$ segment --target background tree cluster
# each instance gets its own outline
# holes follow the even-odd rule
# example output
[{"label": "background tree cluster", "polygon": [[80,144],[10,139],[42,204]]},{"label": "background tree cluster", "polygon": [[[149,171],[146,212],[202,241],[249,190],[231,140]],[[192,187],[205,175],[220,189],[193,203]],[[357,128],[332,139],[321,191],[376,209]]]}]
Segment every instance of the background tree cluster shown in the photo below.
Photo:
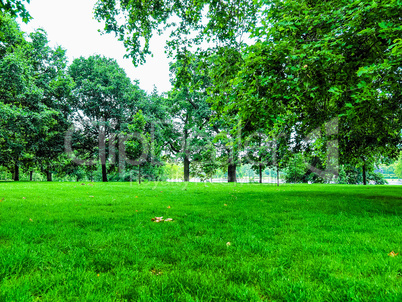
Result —
[{"label": "background tree cluster", "polygon": [[[199,0],[191,2],[179,0],[152,0],[146,2],[106,0],[98,0],[95,6],[95,17],[105,25],[105,32],[113,32],[122,40],[134,64],[142,64],[150,53],[149,43],[153,35],[169,30],[171,34],[165,46],[173,62],[170,67],[173,89],[166,94],[146,93],[130,80],[114,60],[98,56],[77,59],[68,67],[63,48],[50,49],[44,30],[38,30],[27,37],[21,32],[13,18],[20,15],[28,22],[29,16],[20,1],[1,2],[0,87],[1,109],[0,164],[13,172],[17,181],[20,167],[25,171],[40,170],[51,180],[51,172],[61,175],[75,175],[77,179],[100,172],[103,182],[112,179],[163,179],[165,162],[181,162],[183,169],[183,178],[187,182],[192,175],[208,180],[219,168],[227,173],[228,181],[235,181],[239,165],[249,163],[262,181],[263,169],[270,168],[279,171],[284,171],[288,182],[318,182],[337,181],[343,183],[381,182],[380,175],[373,173],[380,163],[390,163],[397,159],[401,149],[402,111],[401,81],[402,51],[402,4],[396,0],[380,1],[309,1]],[[63,152],[67,132],[68,154]]]},{"label": "background tree cluster", "polygon": [[[144,161],[150,163],[143,176],[156,179],[161,164],[160,159],[163,147],[157,144],[163,141],[162,122],[166,117],[165,99],[155,91],[149,95],[139,88],[137,83],[130,80],[114,60],[97,55],[86,58],[78,58],[68,66],[66,51],[60,47],[52,48],[48,45],[47,34],[42,28],[29,35],[21,32],[15,18],[9,13],[3,11],[0,16],[0,113],[2,117],[0,121],[0,165],[12,173],[14,180],[19,181],[21,173],[29,173],[31,180],[34,172],[44,174],[49,182],[55,172],[59,177],[69,176],[79,180],[83,178],[91,179],[100,166],[103,181],[115,178],[126,178],[132,168],[119,153],[125,153],[123,146],[127,139],[123,135],[129,131],[139,131],[139,136],[145,132],[152,133],[152,154]],[[141,129],[133,129],[137,115],[143,111],[145,123]]]},{"label": "background tree cluster", "polygon": [[[219,133],[225,133],[225,123],[231,129],[225,136],[233,138],[225,146],[232,146],[231,155],[227,156],[227,164],[238,163],[240,158],[243,144],[251,134],[256,132],[274,142],[273,151],[267,152],[255,146],[262,143],[255,140],[253,156],[261,160],[259,166],[271,166],[284,167],[301,158],[298,153],[311,165],[325,172],[330,166],[348,165],[360,171],[363,183],[367,184],[367,176],[377,162],[396,158],[401,147],[401,124],[402,118],[401,89],[402,31],[401,25],[402,4],[395,0],[376,2],[362,0],[354,1],[272,1],[232,0],[228,1],[202,0],[188,2],[180,0],[150,1],[145,5],[126,1],[98,0],[95,12],[96,17],[105,24],[105,32],[114,32],[123,40],[128,52],[136,63],[141,63],[149,52],[149,40],[161,30],[173,28],[167,45],[171,56],[178,58],[185,52],[191,52],[197,62],[197,73],[207,78],[205,85],[206,96],[216,121],[221,121]],[[194,91],[200,87],[199,83],[188,80],[188,72],[184,65],[176,75],[176,81],[183,85],[181,91]],[[339,152],[338,164],[332,163],[329,155],[333,140],[338,140]],[[316,173],[308,177],[313,181],[325,181],[326,175]],[[326,129],[325,125],[336,120],[336,129]],[[319,137],[312,135],[317,129],[322,133]]]}]

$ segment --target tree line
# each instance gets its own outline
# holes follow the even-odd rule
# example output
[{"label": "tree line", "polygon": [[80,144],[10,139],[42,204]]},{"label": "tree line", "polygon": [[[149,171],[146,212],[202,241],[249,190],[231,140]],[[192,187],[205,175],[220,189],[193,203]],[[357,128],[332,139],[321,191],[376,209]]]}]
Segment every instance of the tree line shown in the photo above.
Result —
[{"label": "tree line", "polygon": [[160,95],[156,90],[149,95],[128,78],[114,60],[98,56],[77,59],[68,66],[64,49],[49,48],[45,31],[38,30],[27,37],[19,30],[13,16],[20,14],[28,21],[29,16],[19,1],[10,1],[2,6],[0,57],[1,164],[14,173],[14,179],[18,180],[19,170],[32,171],[34,167],[51,177],[51,172],[89,176],[100,165],[104,182],[110,173],[114,173],[124,180],[135,171],[136,178],[159,179],[165,162],[182,161],[185,181],[193,174],[207,179],[223,166],[227,173],[229,182],[236,181],[236,170],[239,165],[249,162],[262,180],[262,172],[266,167],[286,171],[290,182],[329,182],[366,183],[379,177],[374,172],[376,164],[393,162],[401,150],[402,111],[401,92],[402,30],[401,25],[402,5],[395,0],[377,2],[367,1],[263,1],[239,0],[225,1],[198,0],[190,3],[182,0],[149,1],[142,3],[108,0],[98,0],[95,6],[95,17],[104,24],[104,32],[114,32],[124,44],[135,65],[143,63],[150,53],[149,40],[163,28],[172,32],[166,46],[173,63],[170,67],[173,89]]}]

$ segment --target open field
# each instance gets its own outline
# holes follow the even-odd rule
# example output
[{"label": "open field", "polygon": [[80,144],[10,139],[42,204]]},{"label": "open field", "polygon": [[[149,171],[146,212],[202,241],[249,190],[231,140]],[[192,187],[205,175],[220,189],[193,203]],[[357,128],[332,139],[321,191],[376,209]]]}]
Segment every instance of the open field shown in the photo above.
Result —
[{"label": "open field", "polygon": [[[134,184],[126,183],[22,183],[2,182],[0,188],[0,301],[402,301],[402,256],[390,257],[389,252],[402,253],[402,186],[299,185],[286,185],[280,186],[251,184],[155,183]],[[173,219],[174,221],[157,223],[150,221],[155,215]]]}]

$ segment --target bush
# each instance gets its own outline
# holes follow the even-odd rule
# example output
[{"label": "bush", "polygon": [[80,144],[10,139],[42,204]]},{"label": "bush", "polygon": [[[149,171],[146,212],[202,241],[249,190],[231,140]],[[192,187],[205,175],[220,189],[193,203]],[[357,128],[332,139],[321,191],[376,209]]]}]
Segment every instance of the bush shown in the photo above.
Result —
[{"label": "bush", "polygon": [[387,182],[382,174],[377,172],[371,172],[370,174],[369,172],[367,179],[374,182],[374,184],[379,185],[384,185],[389,183]]},{"label": "bush", "polygon": [[348,179],[344,166],[342,166],[344,165],[340,166],[338,180],[338,184],[348,184]]},{"label": "bush", "polygon": [[301,153],[297,153],[299,154],[296,154],[291,158],[287,167],[285,170],[285,181],[288,183],[299,183],[303,182],[305,174],[306,174],[307,170],[306,163],[305,163],[303,155]]},{"label": "bush", "polygon": [[[338,180],[338,184],[361,184],[363,181],[362,169],[361,167],[357,168],[352,166],[353,165],[342,165],[341,167],[340,165]],[[367,173],[367,181],[370,182],[370,181],[377,185],[382,185],[387,184],[387,182],[382,174],[377,172],[369,171]]]}]

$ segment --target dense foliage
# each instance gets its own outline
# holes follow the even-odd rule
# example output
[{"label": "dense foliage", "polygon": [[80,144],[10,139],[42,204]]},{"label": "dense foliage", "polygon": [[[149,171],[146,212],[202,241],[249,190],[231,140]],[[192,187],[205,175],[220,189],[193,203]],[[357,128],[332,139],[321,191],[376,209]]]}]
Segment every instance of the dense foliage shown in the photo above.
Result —
[{"label": "dense foliage", "polygon": [[[272,141],[282,140],[276,145],[294,153],[304,152],[311,163],[330,174],[337,175],[339,171],[332,169],[340,164],[349,164],[363,169],[363,183],[367,182],[367,173],[379,158],[395,158],[399,152],[401,141],[402,108],[401,103],[401,51],[402,47],[400,19],[402,7],[398,1],[371,2],[367,1],[330,1],[322,2],[300,1],[229,1],[225,3],[213,1],[198,1],[194,4],[181,1],[151,1],[152,12],[133,2],[119,2],[111,0],[99,0],[96,7],[96,18],[105,21],[105,32],[116,32],[124,42],[130,56],[137,62],[142,62],[149,51],[149,40],[163,26],[174,27],[167,45],[173,57],[180,58],[191,49],[198,63],[198,72],[209,79],[206,86],[207,98],[219,117],[227,122],[233,130],[231,134],[241,131],[245,137],[258,131]],[[180,73],[176,73],[176,82],[183,84],[191,91],[200,87],[200,83],[190,81],[185,67],[181,66]],[[277,164],[288,165],[286,152],[281,152],[281,158],[273,161]],[[317,129],[321,131],[320,137],[308,140]],[[331,157],[331,148],[337,148],[337,158]],[[267,157],[259,150],[254,158]],[[267,160],[254,166],[270,165]],[[320,179],[328,179],[326,174],[321,172]],[[282,139],[291,133],[291,139]]]},{"label": "dense foliage", "polygon": [[402,4],[395,0],[376,2],[363,0],[353,1],[268,1],[234,0],[223,2],[212,0],[183,1],[179,0],[135,1],[98,0],[95,6],[95,17],[105,25],[105,32],[113,32],[122,40],[135,65],[143,63],[150,52],[149,43],[153,35],[169,29],[170,35],[166,47],[173,61],[170,67],[173,89],[162,96],[155,91],[148,95],[129,79],[114,60],[98,56],[77,59],[67,68],[65,50],[49,48],[45,31],[39,30],[27,37],[19,29],[13,18],[19,15],[30,19],[21,1],[1,2],[0,87],[2,120],[0,142],[0,163],[12,172],[16,181],[20,167],[25,171],[39,170],[51,177],[51,173],[76,175],[77,179],[93,174],[100,166],[103,181],[114,179],[141,178],[141,167],[147,170],[150,179],[161,178],[165,161],[183,163],[183,177],[186,182],[193,176],[208,180],[219,168],[227,173],[228,181],[236,181],[236,172],[241,164],[251,164],[262,182],[263,169],[276,169],[279,183],[279,171],[284,171],[288,182],[382,183],[374,172],[381,163],[392,163],[399,155],[402,142],[402,69],[402,29],[401,25]]}]

